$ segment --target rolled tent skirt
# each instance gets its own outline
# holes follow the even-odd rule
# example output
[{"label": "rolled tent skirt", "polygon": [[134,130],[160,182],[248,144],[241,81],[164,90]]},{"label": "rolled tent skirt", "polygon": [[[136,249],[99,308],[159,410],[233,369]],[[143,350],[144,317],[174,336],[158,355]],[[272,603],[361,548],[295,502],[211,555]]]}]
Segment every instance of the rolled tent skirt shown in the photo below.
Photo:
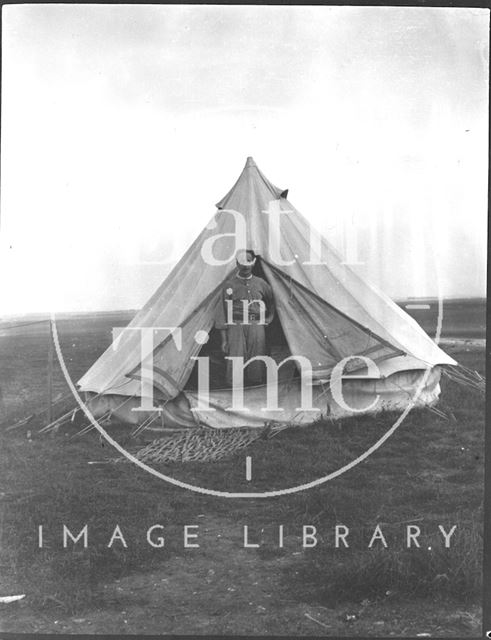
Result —
[{"label": "rolled tent skirt", "polygon": [[[300,377],[278,382],[278,402],[280,410],[267,410],[267,385],[244,388],[244,409],[231,410],[233,403],[233,389],[210,390],[206,403],[209,408],[205,410],[202,406],[203,399],[197,390],[184,390],[176,398],[162,403],[162,414],[146,430],[158,432],[163,428],[196,428],[202,425],[219,429],[250,427],[263,428],[268,421],[292,425],[306,425],[328,417],[335,420],[358,414],[375,414],[381,410],[402,412],[408,408],[408,404],[415,407],[430,406],[437,402],[440,392],[441,367],[436,366],[429,370],[416,370],[398,371],[387,377],[379,379],[362,378],[354,379],[349,377],[343,380],[343,396],[346,403],[345,407],[340,406],[332,395],[329,384],[313,386],[312,406],[317,410],[300,410],[302,392]],[[96,419],[111,412],[110,423],[115,426],[140,424],[149,418],[157,416],[156,412],[136,410],[142,403],[141,397],[97,393],[86,391],[83,398]]]}]

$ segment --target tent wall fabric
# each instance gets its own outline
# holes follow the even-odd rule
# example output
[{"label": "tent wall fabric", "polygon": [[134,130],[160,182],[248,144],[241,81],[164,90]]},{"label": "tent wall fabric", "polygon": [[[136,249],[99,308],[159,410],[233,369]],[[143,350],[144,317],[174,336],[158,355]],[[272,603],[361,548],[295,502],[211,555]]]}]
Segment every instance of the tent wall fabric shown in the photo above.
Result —
[{"label": "tent wall fabric", "polygon": [[[374,394],[376,384],[381,400],[377,407],[400,406],[403,397],[417,388],[426,370],[432,370],[418,402],[434,402],[438,396],[439,365],[455,365],[455,361],[442,351],[413,319],[389,298],[351,270],[324,237],[320,236],[286,198],[288,191],[275,187],[262,173],[250,157],[235,185],[217,205],[218,210],[169,275],[124,331],[78,382],[80,390],[92,398],[91,406],[97,415],[100,406],[119,405],[127,399],[127,408],[145,393],[141,383],[151,366],[155,401],[166,408],[168,421],[192,426],[207,419],[195,412],[196,392],[185,388],[202,345],[195,336],[212,331],[222,284],[235,270],[235,253],[238,248],[253,249],[273,290],[278,317],[291,353],[308,357],[314,365],[314,384],[320,385],[318,393],[339,361],[353,355],[368,355],[378,366],[368,379],[364,371],[358,380],[346,380],[346,386],[367,407],[366,397]],[[242,421],[240,426],[256,426],[258,421],[251,413],[232,418],[229,410],[227,418],[215,420],[215,426],[224,427]],[[254,413],[261,392],[246,388],[244,393]],[[142,352],[142,331],[146,327],[154,333],[151,347]],[[231,389],[223,389],[214,397],[221,407],[230,402]],[[244,223],[245,247],[236,246],[237,224]],[[124,411],[124,421],[133,422],[137,412]],[[180,327],[179,337],[169,334],[168,327]],[[214,263],[204,257],[204,248],[213,253]],[[297,419],[286,408],[282,418]],[[262,411],[262,426],[267,418]],[[170,409],[174,400],[178,409]]]},{"label": "tent wall fabric", "polygon": [[[291,278],[286,276],[270,265],[263,263],[265,273],[275,293],[276,308],[292,354],[303,354],[311,361],[315,379],[327,378],[335,365],[345,358],[356,355],[370,356],[374,362],[403,353],[354,322],[319,297],[314,295]],[[305,329],[301,332],[297,331],[300,324]]]}]

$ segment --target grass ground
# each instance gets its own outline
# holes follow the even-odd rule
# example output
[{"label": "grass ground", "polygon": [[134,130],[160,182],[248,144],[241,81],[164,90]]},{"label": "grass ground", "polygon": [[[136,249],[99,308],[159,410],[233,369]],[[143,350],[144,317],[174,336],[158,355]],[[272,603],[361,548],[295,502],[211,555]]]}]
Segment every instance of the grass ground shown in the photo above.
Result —
[{"label": "grass ground", "polygon": [[[26,593],[24,601],[0,606],[2,631],[57,633],[275,634],[304,635],[411,636],[421,633],[456,637],[480,635],[484,412],[482,398],[444,378],[440,407],[456,418],[442,419],[428,410],[413,411],[386,444],[350,472],[316,489],[269,500],[233,501],[195,494],[159,481],[130,464],[87,464],[115,456],[95,435],[76,440],[64,435],[27,437],[26,429],[1,433],[2,463],[0,470],[0,595]],[[253,479],[246,489],[258,491],[318,477],[359,453],[387,429],[394,417],[388,414],[286,431],[269,441],[259,441],[246,450],[253,459]],[[3,404],[13,416],[31,411],[45,390],[45,350],[38,331],[24,332],[1,343]],[[197,484],[245,490],[244,461],[244,451],[223,462],[164,466],[166,473]],[[73,376],[81,375],[110,337],[111,318],[103,328],[95,325],[75,334],[67,323],[60,332]],[[484,373],[484,350],[455,344],[451,354],[462,364]],[[62,549],[62,524],[75,533],[88,523],[89,545],[84,550],[80,543]],[[164,525],[165,547],[156,549],[146,543],[146,529],[153,524]],[[183,525],[199,525],[199,549],[183,548]],[[405,549],[406,525],[421,527],[421,549]],[[333,542],[335,524],[348,525],[350,548],[335,548]],[[319,542],[315,548],[302,549],[302,525],[315,525]],[[368,541],[379,523],[389,545],[386,550],[379,542],[368,550]],[[450,549],[445,548],[438,527],[441,523],[447,530],[457,524]],[[106,547],[118,523],[128,547],[117,542],[110,548]],[[249,526],[250,540],[260,546],[243,548],[243,525]],[[37,548],[37,526],[44,525],[44,549]],[[284,524],[284,548],[277,547],[278,526]],[[64,391],[61,377],[56,378],[56,391]]]}]

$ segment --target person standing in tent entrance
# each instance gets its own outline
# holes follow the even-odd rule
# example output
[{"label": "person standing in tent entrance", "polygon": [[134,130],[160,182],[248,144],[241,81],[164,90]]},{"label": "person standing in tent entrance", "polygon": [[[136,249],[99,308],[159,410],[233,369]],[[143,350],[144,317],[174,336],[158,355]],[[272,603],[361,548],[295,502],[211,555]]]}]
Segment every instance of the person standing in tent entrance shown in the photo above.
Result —
[{"label": "person standing in tent entrance", "polygon": [[[236,257],[237,265],[237,272],[223,284],[222,298],[215,321],[215,327],[221,331],[221,347],[224,354],[229,357],[242,357],[245,362],[255,356],[266,355],[266,335],[265,328],[274,318],[274,301],[271,287],[265,280],[252,274],[256,259],[254,252],[250,250],[238,252]],[[263,361],[254,361],[245,367],[244,378],[247,383],[254,385],[265,384],[265,366]],[[233,382],[232,371],[232,361],[226,358],[226,370],[225,379],[227,385],[232,386]]]}]

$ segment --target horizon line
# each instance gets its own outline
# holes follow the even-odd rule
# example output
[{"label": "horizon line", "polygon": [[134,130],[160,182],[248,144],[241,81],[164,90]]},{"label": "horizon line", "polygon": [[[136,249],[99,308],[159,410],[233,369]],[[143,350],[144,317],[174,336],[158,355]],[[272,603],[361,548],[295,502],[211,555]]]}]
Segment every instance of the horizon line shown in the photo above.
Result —
[{"label": "horizon line", "polygon": [[[55,311],[49,310],[17,311],[4,313],[0,314],[0,322],[21,317],[49,316],[52,314],[61,316],[66,315],[108,314],[115,313],[136,313],[140,311],[144,305],[140,307],[136,307],[105,309],[89,309],[59,310]],[[438,296],[410,296],[404,297],[390,298],[397,304],[418,301],[438,301]],[[473,295],[469,296],[459,295],[443,296],[442,301],[455,301],[459,300],[466,301],[487,301],[486,295]]]}]

